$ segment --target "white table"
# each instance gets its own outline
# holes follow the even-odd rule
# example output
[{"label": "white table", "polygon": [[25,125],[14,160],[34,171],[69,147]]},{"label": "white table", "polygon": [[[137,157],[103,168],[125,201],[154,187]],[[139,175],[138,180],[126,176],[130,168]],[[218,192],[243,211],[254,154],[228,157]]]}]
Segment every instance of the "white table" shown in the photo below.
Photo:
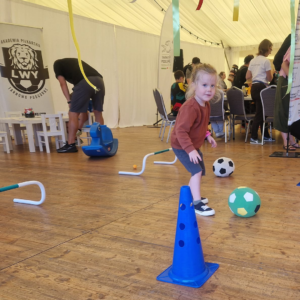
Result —
[{"label": "white table", "polygon": [[[252,99],[251,95],[246,95],[248,96],[244,96],[244,101],[252,101]],[[224,96],[224,100],[227,101],[227,98],[225,93]]]},{"label": "white table", "polygon": [[[4,124],[7,132],[10,137],[9,125],[10,126],[12,126],[15,134],[15,143],[16,145],[24,143],[23,142],[20,127],[21,124],[26,126],[27,135],[28,139],[29,149],[30,152],[35,152],[35,146],[38,146],[38,141],[36,132],[40,130],[42,130],[42,121],[41,117],[28,118],[22,117],[12,117],[8,118],[0,118],[0,124]],[[66,123],[69,119],[68,116],[63,116],[64,126],[65,134],[66,132]],[[11,150],[13,149],[11,139],[9,139],[9,145]]]}]

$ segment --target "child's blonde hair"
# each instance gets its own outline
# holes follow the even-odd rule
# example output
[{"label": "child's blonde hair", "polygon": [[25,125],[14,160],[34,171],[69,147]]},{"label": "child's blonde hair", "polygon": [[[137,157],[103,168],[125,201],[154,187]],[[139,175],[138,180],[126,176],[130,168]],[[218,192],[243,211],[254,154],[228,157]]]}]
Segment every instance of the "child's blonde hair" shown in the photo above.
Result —
[{"label": "child's blonde hair", "polygon": [[[215,68],[212,65],[208,64],[199,64],[195,66],[194,66],[191,77],[191,84],[189,84],[188,90],[186,93],[186,99],[189,99],[195,96],[195,91],[197,83],[201,75],[201,73],[206,73],[211,75],[215,75],[216,79],[216,85],[217,83],[217,72]],[[219,94],[218,90],[216,88],[216,94]],[[217,97],[220,98],[220,96]]]}]

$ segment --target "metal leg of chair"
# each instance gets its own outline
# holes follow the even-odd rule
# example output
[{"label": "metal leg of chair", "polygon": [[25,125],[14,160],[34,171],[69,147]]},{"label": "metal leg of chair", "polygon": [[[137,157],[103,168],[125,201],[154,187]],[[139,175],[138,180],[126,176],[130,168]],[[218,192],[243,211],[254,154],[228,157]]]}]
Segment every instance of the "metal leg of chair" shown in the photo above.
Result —
[{"label": "metal leg of chair", "polygon": [[225,130],[225,143],[227,143],[227,129],[226,120],[224,120]]},{"label": "metal leg of chair", "polygon": [[171,131],[173,125],[173,121],[172,123],[171,121],[168,135],[166,142],[167,143],[168,143]]},{"label": "metal leg of chair", "polygon": [[265,121],[263,121],[262,135],[262,139],[261,143],[262,147],[264,143],[264,137],[265,125]]},{"label": "metal leg of chair", "polygon": [[164,136],[166,127],[167,125],[167,121],[165,121],[164,126],[163,132],[162,135],[161,141],[163,141]]},{"label": "metal leg of chair", "polygon": [[161,126],[159,134],[159,138],[160,138],[163,126],[165,121],[163,119],[161,125]]},{"label": "metal leg of chair", "polygon": [[231,114],[229,117],[228,125],[227,123],[228,127],[228,140],[230,140],[231,132]]},{"label": "metal leg of chair", "polygon": [[270,121],[269,125],[270,123],[270,136],[272,139],[272,124],[271,126],[272,123]]},{"label": "metal leg of chair", "polygon": [[233,139],[234,141],[235,139],[235,119],[233,115],[233,119],[232,122],[233,120],[232,125]]},{"label": "metal leg of chair", "polygon": [[158,137],[160,138],[162,128],[164,124],[164,120],[161,121],[160,129]]},{"label": "metal leg of chair", "polygon": [[245,144],[247,141],[248,135],[251,121],[252,120],[248,121],[248,123],[246,131]]}]

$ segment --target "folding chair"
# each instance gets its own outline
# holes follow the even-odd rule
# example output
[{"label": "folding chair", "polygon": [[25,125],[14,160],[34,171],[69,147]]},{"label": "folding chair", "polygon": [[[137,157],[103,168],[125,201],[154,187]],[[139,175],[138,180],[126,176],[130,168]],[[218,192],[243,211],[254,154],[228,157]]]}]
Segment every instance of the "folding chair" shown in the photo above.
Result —
[{"label": "folding chair", "polygon": [[[224,122],[225,130],[225,143],[227,143],[227,125],[226,123],[227,117],[225,117],[224,102],[224,92],[221,90],[218,91],[221,93],[221,98],[219,101],[215,102],[214,103],[212,99],[210,102],[210,110],[211,108],[210,117],[210,122],[218,121],[223,122]],[[212,129],[212,134],[213,132],[213,127]]]},{"label": "folding chair", "polygon": [[162,94],[157,90],[159,89],[154,89],[153,92],[158,111],[162,120],[162,123],[159,135],[160,138],[162,129],[163,127],[163,131],[162,135],[161,140],[163,140],[165,131],[166,126],[170,126],[168,135],[167,140],[166,142],[168,143],[172,127],[175,124],[176,118],[175,116],[171,116],[167,114],[163,98]]},{"label": "folding chair", "polygon": [[263,122],[262,139],[262,143],[261,143],[263,146],[264,137],[265,125],[266,121],[270,126],[270,135],[272,139],[272,129],[271,122],[273,122],[274,118],[275,99],[276,93],[276,88],[275,84],[264,89],[260,92],[261,99],[263,111]]},{"label": "folding chair", "polygon": [[255,114],[246,114],[245,110],[244,99],[244,92],[236,87],[233,87],[226,91],[229,106],[230,114],[230,122],[232,130],[233,135],[233,139],[235,139],[235,131],[234,124],[235,126],[235,121],[243,121],[248,122],[246,133],[245,143],[246,143],[251,122],[254,118]]}]

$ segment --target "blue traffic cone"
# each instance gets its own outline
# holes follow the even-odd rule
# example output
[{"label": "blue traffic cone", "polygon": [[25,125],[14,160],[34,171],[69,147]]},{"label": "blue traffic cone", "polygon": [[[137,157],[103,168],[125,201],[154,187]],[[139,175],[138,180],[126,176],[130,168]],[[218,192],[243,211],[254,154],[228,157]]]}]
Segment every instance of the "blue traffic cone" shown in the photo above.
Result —
[{"label": "blue traffic cone", "polygon": [[191,192],[189,186],[181,186],[177,224],[175,241],[173,259],[173,264],[157,277],[157,280],[170,283],[197,288],[202,286],[213,274],[218,269],[219,265],[212,263],[205,263],[202,248],[193,202]]}]

